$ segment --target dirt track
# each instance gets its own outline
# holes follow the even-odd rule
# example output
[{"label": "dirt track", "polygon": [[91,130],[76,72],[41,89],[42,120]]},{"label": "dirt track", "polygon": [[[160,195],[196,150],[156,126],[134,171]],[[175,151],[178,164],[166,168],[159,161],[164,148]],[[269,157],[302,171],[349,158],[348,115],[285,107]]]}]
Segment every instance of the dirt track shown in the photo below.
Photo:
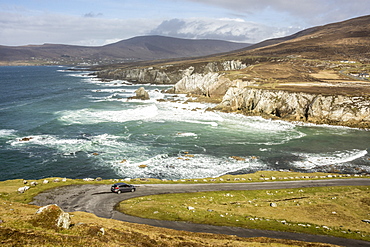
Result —
[{"label": "dirt track", "polygon": [[249,229],[234,227],[216,226],[179,222],[146,219],[127,215],[114,210],[115,205],[119,202],[130,198],[142,196],[158,194],[213,191],[248,190],[271,189],[277,189],[306,187],[331,186],[370,185],[370,179],[334,179],[332,180],[320,180],[277,182],[243,183],[201,184],[154,184],[138,185],[136,193],[129,193],[115,194],[110,191],[110,185],[76,185],[61,187],[42,193],[35,197],[32,204],[42,206],[50,204],[57,204],[64,210],[68,212],[81,211],[92,213],[100,217],[109,218],[130,222],[187,231],[235,235],[242,237],[266,237],[325,243],[335,244],[345,246],[370,246],[370,242],[325,236],[303,234]]}]

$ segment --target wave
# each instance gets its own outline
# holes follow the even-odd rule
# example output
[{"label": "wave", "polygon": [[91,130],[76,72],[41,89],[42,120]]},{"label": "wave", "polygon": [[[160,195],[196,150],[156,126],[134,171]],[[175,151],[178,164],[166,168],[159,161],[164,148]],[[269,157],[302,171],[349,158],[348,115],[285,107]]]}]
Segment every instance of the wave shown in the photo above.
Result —
[{"label": "wave", "polygon": [[0,129],[0,137],[9,137],[14,136],[17,132],[17,130],[11,129]]},{"label": "wave", "polygon": [[290,164],[301,169],[312,169],[327,166],[334,165],[338,165],[345,164],[365,156],[368,152],[365,150],[352,149],[354,150],[337,151],[331,153],[315,154],[293,153],[293,155],[297,155],[302,160],[296,161]]},{"label": "wave", "polygon": [[148,106],[138,106],[137,108],[131,109],[119,110],[113,111],[90,109],[84,109],[73,111],[66,111],[58,112],[57,115],[60,115],[59,120],[67,124],[95,124],[103,122],[124,122],[142,120],[154,117],[158,114],[158,108],[154,105],[150,105]]},{"label": "wave", "polygon": [[168,155],[158,155],[145,161],[137,163],[132,163],[129,161],[125,161],[121,163],[112,164],[119,175],[125,178],[145,178],[149,177],[171,179],[202,178],[218,177],[232,171],[237,171],[243,169],[263,169],[267,166],[255,160],[238,161],[227,158],[217,158],[202,154],[193,155],[169,157]]}]

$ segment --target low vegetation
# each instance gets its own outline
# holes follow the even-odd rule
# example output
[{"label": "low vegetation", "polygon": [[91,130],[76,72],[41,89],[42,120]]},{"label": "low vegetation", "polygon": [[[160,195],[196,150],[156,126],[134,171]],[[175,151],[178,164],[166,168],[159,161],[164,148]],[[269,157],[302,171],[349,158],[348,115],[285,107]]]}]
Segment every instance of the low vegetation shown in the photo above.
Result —
[{"label": "low vegetation", "polygon": [[135,198],[121,202],[118,209],[127,214],[148,218],[178,221],[187,221],[205,224],[233,226],[260,229],[309,233],[313,234],[330,235],[341,237],[359,239],[370,241],[370,224],[362,220],[370,218],[370,187],[349,187],[322,187],[298,189],[283,189],[277,190],[213,192],[160,195]]},{"label": "low vegetation", "polygon": [[[287,240],[263,238],[241,238],[234,236],[183,232],[144,225],[132,224],[115,220],[100,218],[92,214],[81,212],[70,213],[72,217],[72,227],[68,229],[61,229],[48,222],[40,222],[43,218],[36,215],[38,206],[28,204],[40,192],[60,186],[86,184],[112,184],[118,180],[84,179],[77,179],[47,178],[49,179],[29,180],[25,185],[23,179],[0,181],[0,242],[2,246],[333,246],[328,244],[310,243]],[[360,187],[342,188],[338,191],[333,188],[316,191],[317,195],[313,196],[308,188],[301,191],[294,190],[275,192],[254,192],[212,192],[200,194],[180,195],[167,195],[166,201],[170,200],[172,204],[176,197],[181,201],[179,205],[160,205],[155,209],[140,210],[164,219],[166,215],[172,215],[173,220],[186,220],[205,223],[207,219],[223,225],[242,225],[255,228],[273,229],[279,225],[284,225],[286,230],[321,227],[317,232],[336,235],[336,226],[330,223],[326,224],[329,229],[323,228],[320,222],[312,223],[304,218],[297,220],[284,213],[283,208],[295,208],[297,213],[310,203],[317,206],[317,211],[328,213],[330,219],[338,217],[348,219],[335,224],[342,224],[341,231],[346,231],[345,236],[354,238],[367,239],[369,231],[366,224],[356,220],[362,216],[366,218],[366,209],[369,213],[369,193],[368,188]],[[279,178],[289,180],[324,177],[329,179],[340,175],[328,174],[304,174],[289,172],[278,172],[266,171],[247,175],[233,176],[225,176],[215,179],[191,179],[172,181],[166,181],[155,179],[133,179],[129,183],[198,183],[235,182],[272,181]],[[154,206],[154,197],[136,199],[122,204],[125,209],[138,204],[144,207],[149,200]],[[328,206],[322,208],[321,203],[328,205],[332,201],[344,202],[342,198],[346,198],[347,211],[343,211],[343,205],[332,208]],[[23,193],[19,193],[17,189],[26,185],[31,187]],[[276,208],[266,206],[270,201],[279,204]],[[287,199],[287,195],[291,197],[297,197],[296,202]],[[306,222],[306,227],[297,225],[297,222]],[[32,186],[30,182],[36,182],[37,186]],[[251,197],[251,203],[244,197]],[[329,199],[334,196],[333,192],[338,199]],[[192,218],[184,218],[186,213]],[[191,211],[186,207],[195,207]],[[168,209],[172,209],[174,213],[169,213]],[[298,217],[304,215],[301,213],[296,215]],[[246,215],[246,209],[251,210]],[[265,206],[260,208],[256,204]],[[319,202],[320,198],[326,201]],[[302,207],[297,206],[298,202]]]}]

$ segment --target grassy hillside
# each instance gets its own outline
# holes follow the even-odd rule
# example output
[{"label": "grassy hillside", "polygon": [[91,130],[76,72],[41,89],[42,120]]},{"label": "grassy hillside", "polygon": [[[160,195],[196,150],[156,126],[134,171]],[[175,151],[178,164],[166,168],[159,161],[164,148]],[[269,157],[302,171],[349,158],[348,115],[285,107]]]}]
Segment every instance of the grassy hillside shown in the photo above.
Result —
[{"label": "grassy hillside", "polygon": [[[264,238],[241,238],[234,236],[184,232],[142,225],[132,224],[109,219],[100,218],[92,214],[81,212],[72,212],[72,226],[69,230],[57,228],[49,219],[40,219],[35,213],[39,207],[28,204],[35,195],[45,190],[65,185],[93,183],[106,184],[112,184],[114,180],[92,181],[74,180],[68,179],[64,181],[60,178],[49,178],[47,184],[43,183],[44,179],[36,180],[38,185],[21,194],[17,192],[18,188],[24,186],[22,179],[0,182],[0,241],[3,246],[334,246],[327,244],[318,244],[295,241]],[[293,180],[308,176],[328,177],[328,174],[309,174],[270,172],[261,172],[254,174],[250,174],[248,179],[243,177],[225,176],[212,182],[238,182],[243,181],[248,182],[264,180],[277,176],[286,176],[286,180]],[[131,182],[136,183],[184,183],[182,181],[143,180],[139,179]],[[191,180],[185,182],[194,183],[205,182],[198,180]],[[199,201],[189,198],[186,203],[191,199],[194,203]],[[284,219],[284,214],[278,216]],[[260,200],[265,200],[262,196]]]}]

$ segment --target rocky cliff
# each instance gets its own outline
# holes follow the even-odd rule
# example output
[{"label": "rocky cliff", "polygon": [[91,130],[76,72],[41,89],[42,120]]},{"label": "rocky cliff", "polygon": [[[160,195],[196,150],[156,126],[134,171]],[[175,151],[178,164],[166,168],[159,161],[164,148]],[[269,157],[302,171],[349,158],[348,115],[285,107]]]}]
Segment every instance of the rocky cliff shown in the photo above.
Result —
[{"label": "rocky cliff", "polygon": [[295,92],[290,92],[278,90],[267,90],[244,87],[245,88],[230,87],[223,98],[222,103],[218,105],[217,109],[228,111],[238,111],[248,114],[270,116],[292,121],[304,121],[323,124],[322,123],[366,128],[370,128],[370,98],[365,96],[354,97],[339,95],[328,95],[314,94]]},{"label": "rocky cliff", "polygon": [[203,63],[196,63],[186,67],[181,67],[174,65],[126,69],[105,70],[98,72],[98,76],[103,78],[127,80],[132,82],[143,83],[168,84],[175,84],[169,92],[176,93],[185,93],[218,98],[223,98],[221,103],[215,109],[230,112],[238,112],[249,115],[259,115],[291,121],[302,121],[323,124],[330,124],[366,128],[370,128],[370,98],[368,95],[355,97],[338,94],[329,95],[281,90],[265,89],[258,88],[254,81],[249,82],[238,79],[231,79],[229,71],[241,71],[249,66],[238,60]]},{"label": "rocky cliff", "polygon": [[[140,83],[167,84],[177,84],[176,92],[190,92],[194,90],[194,92],[203,92],[202,88],[209,87],[202,84],[209,82],[213,85],[215,79],[219,76],[217,72],[241,69],[247,67],[240,61],[232,61],[214,62],[204,63],[201,62],[195,63],[190,66],[165,65],[153,67],[129,68],[107,69],[96,72],[97,76],[101,78],[109,79],[126,80],[131,82]],[[202,89],[199,91],[194,84],[201,85]],[[206,77],[205,80],[201,78]],[[199,80],[203,80],[200,83]]]}]

